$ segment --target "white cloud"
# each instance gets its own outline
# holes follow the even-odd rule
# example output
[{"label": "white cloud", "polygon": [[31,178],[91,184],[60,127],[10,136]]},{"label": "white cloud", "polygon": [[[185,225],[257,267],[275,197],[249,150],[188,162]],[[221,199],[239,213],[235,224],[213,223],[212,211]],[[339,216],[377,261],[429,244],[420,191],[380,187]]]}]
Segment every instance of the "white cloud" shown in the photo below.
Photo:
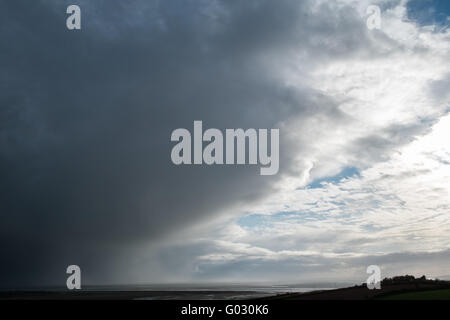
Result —
[{"label": "white cloud", "polygon": [[[272,269],[288,267],[292,262],[295,266],[309,266],[305,273],[316,278],[335,273],[342,279],[357,278],[363,272],[365,263],[380,261],[391,274],[402,272],[428,272],[434,275],[444,274],[449,262],[447,249],[450,244],[450,146],[448,142],[450,131],[449,102],[445,95],[438,96],[432,86],[446,80],[450,71],[450,32],[436,33],[406,19],[405,1],[383,12],[383,29],[370,34],[370,53],[358,48],[360,53],[350,57],[337,56],[317,64],[305,73],[305,55],[293,55],[291,63],[300,65],[294,68],[279,68],[280,78],[294,88],[312,90],[322,106],[325,101],[338,103],[341,120],[335,123],[330,118],[310,117],[303,115],[279,124],[288,138],[290,148],[298,148],[296,155],[298,169],[285,176],[277,185],[276,192],[266,199],[232,210],[219,221],[198,232],[192,243],[209,243],[207,252],[191,258],[202,272],[222,266],[228,272],[244,265],[258,274],[261,268],[269,274],[278,273]],[[307,188],[307,184],[319,178],[336,175],[346,167],[357,167],[360,171],[359,175],[342,179],[338,182],[324,182],[322,188]],[[440,258],[440,265],[431,267],[423,263],[427,254]],[[239,218],[257,213],[248,225],[243,226]],[[346,1],[340,4],[356,6],[356,2]],[[361,13],[363,7],[359,3],[357,8]]]}]

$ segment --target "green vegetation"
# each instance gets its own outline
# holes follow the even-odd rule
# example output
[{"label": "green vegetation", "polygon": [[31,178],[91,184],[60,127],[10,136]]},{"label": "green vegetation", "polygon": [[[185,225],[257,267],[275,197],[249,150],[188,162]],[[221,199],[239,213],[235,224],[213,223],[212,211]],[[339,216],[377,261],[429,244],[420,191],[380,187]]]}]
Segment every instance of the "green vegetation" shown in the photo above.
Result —
[{"label": "green vegetation", "polygon": [[445,289],[443,290],[431,290],[425,291],[411,292],[399,294],[395,294],[382,297],[379,299],[386,300],[450,300],[450,289]]}]

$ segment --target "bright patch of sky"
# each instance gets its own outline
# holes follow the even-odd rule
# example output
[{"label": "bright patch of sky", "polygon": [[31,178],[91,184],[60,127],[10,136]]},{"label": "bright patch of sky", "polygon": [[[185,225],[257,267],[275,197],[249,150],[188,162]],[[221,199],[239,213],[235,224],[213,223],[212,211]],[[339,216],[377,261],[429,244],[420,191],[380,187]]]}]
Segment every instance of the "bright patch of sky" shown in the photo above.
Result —
[{"label": "bright patch of sky", "polygon": [[440,27],[444,26],[448,26],[450,23],[449,17],[450,15],[450,2],[447,0],[410,0],[407,5],[408,14],[408,18],[413,20],[417,22],[422,25],[436,25]]},{"label": "bright patch of sky", "polygon": [[315,180],[310,184],[307,187],[314,189],[315,188],[319,188],[323,187],[323,183],[336,183],[344,179],[352,177],[356,175],[358,176],[360,171],[356,168],[352,167],[345,167],[340,173],[336,175],[331,177],[327,177]]}]

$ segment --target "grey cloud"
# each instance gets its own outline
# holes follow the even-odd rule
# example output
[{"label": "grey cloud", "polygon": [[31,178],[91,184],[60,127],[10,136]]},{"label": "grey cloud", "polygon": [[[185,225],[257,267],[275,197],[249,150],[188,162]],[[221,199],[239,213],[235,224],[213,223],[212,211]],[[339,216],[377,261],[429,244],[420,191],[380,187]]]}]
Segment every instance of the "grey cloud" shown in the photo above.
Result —
[{"label": "grey cloud", "polygon": [[[318,282],[328,281],[362,283],[367,279],[366,268],[370,265],[379,265],[382,271],[382,277],[390,277],[402,274],[411,274],[422,277],[424,270],[427,270],[426,277],[438,277],[443,278],[447,273],[446,269],[450,264],[450,254],[448,250],[432,252],[398,252],[377,255],[363,254],[357,256],[349,255],[330,256],[317,254],[307,254],[299,255],[293,252],[274,257],[270,257],[245,255],[235,259],[224,258],[220,260],[197,259],[197,256],[180,254],[184,261],[189,261],[189,264],[181,264],[181,266],[189,265],[190,269],[183,272],[194,274],[190,281],[233,281],[260,282],[262,278],[269,283]],[[160,260],[169,266],[180,266],[178,257],[174,256],[169,260]],[[212,250],[211,246],[201,246]],[[177,252],[182,252],[181,247]]]},{"label": "grey cloud", "polygon": [[430,132],[432,122],[430,120],[417,123],[405,124],[391,124],[369,135],[356,139],[348,148],[349,154],[354,155],[362,164],[369,165],[373,163],[389,159],[391,155],[399,151],[397,149],[413,141],[418,137]]},{"label": "grey cloud", "polygon": [[[345,27],[355,19],[354,15],[334,16],[321,24],[311,14],[308,2],[288,1],[219,2],[217,8],[211,7],[205,13],[205,1],[136,2],[102,1],[79,2],[82,9],[82,31],[70,32],[65,27],[67,1],[9,1],[1,4],[1,40],[4,44],[1,51],[1,128],[0,133],[1,207],[2,223],[0,227],[1,249],[0,277],[2,285],[57,284],[63,281],[65,265],[81,264],[91,282],[112,281],[121,277],[116,269],[127,250],[210,216],[231,204],[254,201],[270,191],[274,178],[260,177],[255,168],[234,168],[174,167],[170,161],[170,133],[175,128],[192,126],[193,120],[203,120],[205,126],[221,128],[272,128],[285,119],[304,114],[309,117],[319,114],[326,118],[331,106],[311,105],[312,97],[307,90],[296,91],[279,82],[266,56],[283,60],[292,46],[314,43],[318,37],[309,31],[338,35],[346,44],[330,54],[344,54],[356,45],[355,35],[346,36],[335,31],[335,22]],[[291,156],[282,141],[281,173],[289,171]]]},{"label": "grey cloud", "polygon": [[[301,122],[315,117],[334,125],[343,125],[347,120],[339,111],[338,104],[301,84],[296,88],[285,85],[279,78],[279,67],[289,68],[292,55],[302,51],[305,71],[331,58],[347,59],[358,54],[370,57],[376,51],[364,23],[353,9],[334,10],[325,4],[316,12],[311,11],[310,1],[131,1],[79,1],[82,11],[82,31],[70,32],[65,27],[65,7],[73,1],[4,1],[0,5],[0,70],[0,190],[0,286],[62,284],[67,264],[80,264],[89,283],[126,281],[126,262],[135,248],[158,241],[178,229],[209,218],[231,205],[256,201],[271,191],[273,184],[281,176],[302,170],[293,166],[293,158],[304,150],[282,137],[280,176],[259,177],[257,167],[176,167],[170,163],[170,135],[173,129],[184,127],[190,129],[194,120],[203,120],[205,126],[220,128],[271,128],[295,117]],[[359,141],[381,149],[391,147],[383,138],[371,137]]]},{"label": "grey cloud", "polygon": [[[437,101],[441,101],[449,103],[448,102],[449,98],[450,98],[448,89],[450,86],[450,75],[448,75],[444,78],[439,80],[432,81],[430,84],[430,91],[431,93]],[[450,109],[450,105],[447,105],[447,108]]]}]

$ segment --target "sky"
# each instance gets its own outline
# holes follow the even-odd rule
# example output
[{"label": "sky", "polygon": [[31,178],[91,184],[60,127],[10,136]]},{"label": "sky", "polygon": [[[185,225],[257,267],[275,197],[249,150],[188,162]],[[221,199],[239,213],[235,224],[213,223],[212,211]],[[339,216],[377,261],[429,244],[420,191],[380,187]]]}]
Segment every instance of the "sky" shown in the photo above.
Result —
[{"label": "sky", "polygon": [[[279,0],[203,0],[143,1],[93,0],[61,1],[52,0],[0,2],[0,288],[65,285],[67,265],[80,265],[83,284],[222,283],[282,283],[334,281],[365,281],[368,265],[380,265],[382,276],[408,274],[450,278],[450,147],[447,140],[450,133],[450,31],[448,27],[450,8],[447,1],[361,0]],[[201,120],[207,128],[280,128],[280,168],[277,175],[261,177],[257,166],[176,166],[170,160],[172,130],[192,127],[195,120]],[[82,30],[66,29],[66,7],[75,3],[81,8]],[[367,28],[367,9],[371,4],[381,7],[380,29]]]}]

